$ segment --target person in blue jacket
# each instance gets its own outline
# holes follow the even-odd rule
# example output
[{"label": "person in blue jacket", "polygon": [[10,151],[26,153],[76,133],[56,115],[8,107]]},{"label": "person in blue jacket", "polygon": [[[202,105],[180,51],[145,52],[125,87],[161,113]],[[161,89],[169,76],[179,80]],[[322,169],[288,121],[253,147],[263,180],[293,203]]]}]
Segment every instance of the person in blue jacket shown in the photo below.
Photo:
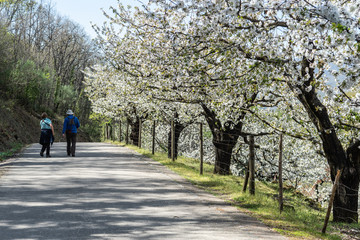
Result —
[{"label": "person in blue jacket", "polygon": [[62,129],[63,138],[66,134],[67,146],[67,155],[75,157],[76,142],[77,130],[80,126],[80,123],[77,117],[75,117],[73,111],[69,109],[66,113],[67,115],[68,116],[64,119],[63,130]]}]

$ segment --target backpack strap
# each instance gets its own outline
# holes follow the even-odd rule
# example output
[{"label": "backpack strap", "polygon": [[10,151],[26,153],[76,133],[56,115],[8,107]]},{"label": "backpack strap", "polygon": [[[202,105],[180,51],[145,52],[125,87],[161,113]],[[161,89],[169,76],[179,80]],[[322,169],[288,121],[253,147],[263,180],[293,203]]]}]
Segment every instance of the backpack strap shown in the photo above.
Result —
[{"label": "backpack strap", "polygon": [[43,120],[42,121],[42,122],[49,126],[51,125]]}]

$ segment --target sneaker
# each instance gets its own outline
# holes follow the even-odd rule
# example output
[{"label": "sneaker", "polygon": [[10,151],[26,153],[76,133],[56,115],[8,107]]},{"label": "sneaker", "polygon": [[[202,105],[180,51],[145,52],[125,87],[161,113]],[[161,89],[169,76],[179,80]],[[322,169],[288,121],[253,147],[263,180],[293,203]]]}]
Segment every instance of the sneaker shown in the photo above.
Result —
[{"label": "sneaker", "polygon": [[46,158],[50,158],[52,156],[50,155],[46,155]]},{"label": "sneaker", "polygon": [[44,154],[40,152],[40,156],[43,157],[44,155]]},{"label": "sneaker", "polygon": [[74,153],[72,156],[73,157],[75,157]]}]

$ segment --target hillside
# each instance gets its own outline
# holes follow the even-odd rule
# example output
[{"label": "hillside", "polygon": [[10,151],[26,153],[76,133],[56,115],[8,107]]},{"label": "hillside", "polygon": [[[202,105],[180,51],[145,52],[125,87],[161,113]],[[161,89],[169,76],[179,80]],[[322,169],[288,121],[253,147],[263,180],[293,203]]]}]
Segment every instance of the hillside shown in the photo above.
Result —
[{"label": "hillside", "polygon": [[[0,152],[10,149],[18,143],[23,144],[37,143],[39,141],[40,131],[39,122],[41,113],[31,112],[26,111],[26,110],[12,101],[8,101],[0,100]],[[53,122],[55,133],[55,142],[66,141],[61,135],[63,116],[49,116]],[[84,132],[79,129],[78,141],[89,141],[89,137]]]}]

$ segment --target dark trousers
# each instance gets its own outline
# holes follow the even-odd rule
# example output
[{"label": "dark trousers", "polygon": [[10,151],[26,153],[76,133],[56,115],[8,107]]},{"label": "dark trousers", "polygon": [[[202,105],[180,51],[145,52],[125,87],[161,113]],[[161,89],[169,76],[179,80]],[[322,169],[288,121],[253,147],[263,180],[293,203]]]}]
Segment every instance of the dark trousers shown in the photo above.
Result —
[{"label": "dark trousers", "polygon": [[40,153],[41,153],[42,156],[43,154],[46,149],[46,156],[49,156],[50,154],[50,143],[46,143],[42,145],[42,148]]},{"label": "dark trousers", "polygon": [[66,133],[67,147],[67,154],[70,155],[75,156],[76,142],[76,137],[77,133]]}]

